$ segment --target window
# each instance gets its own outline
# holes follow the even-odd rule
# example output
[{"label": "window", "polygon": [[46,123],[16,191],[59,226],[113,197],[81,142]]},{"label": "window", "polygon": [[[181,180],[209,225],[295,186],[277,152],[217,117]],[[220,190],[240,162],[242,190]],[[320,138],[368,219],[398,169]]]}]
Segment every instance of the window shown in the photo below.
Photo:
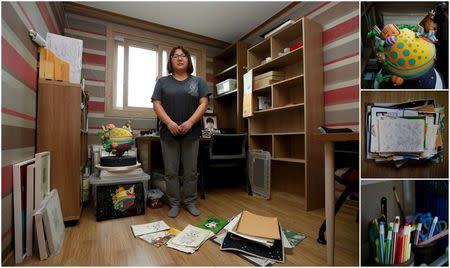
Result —
[{"label": "window", "polygon": [[204,67],[206,64],[205,50],[190,44],[188,46],[179,40],[169,37],[120,26],[109,26],[107,32],[107,57],[113,59],[107,62],[106,67],[107,71],[105,85],[105,116],[120,116],[129,117],[152,118],[156,117],[151,99],[156,82],[159,77],[167,75],[167,65],[168,57],[172,48],[181,44],[188,49],[191,55],[191,60],[194,68],[193,75],[204,76]]}]

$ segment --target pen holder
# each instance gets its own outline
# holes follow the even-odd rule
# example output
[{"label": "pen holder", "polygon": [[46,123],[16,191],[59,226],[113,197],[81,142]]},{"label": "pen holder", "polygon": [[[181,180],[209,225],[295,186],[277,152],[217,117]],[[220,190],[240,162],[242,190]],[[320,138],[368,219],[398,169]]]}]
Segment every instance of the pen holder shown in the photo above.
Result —
[{"label": "pen holder", "polygon": [[416,257],[415,258],[415,265],[418,266],[424,263],[426,264],[430,264],[431,263],[438,258],[441,254],[440,249],[439,251],[436,245],[437,245],[437,241],[434,241],[426,245],[420,246],[421,245],[413,246],[413,251]]},{"label": "pen holder", "polygon": [[373,266],[414,266],[415,262],[415,259],[414,254],[412,251],[409,260],[405,262],[398,264],[383,264],[383,265],[378,263],[373,260],[372,261]]}]

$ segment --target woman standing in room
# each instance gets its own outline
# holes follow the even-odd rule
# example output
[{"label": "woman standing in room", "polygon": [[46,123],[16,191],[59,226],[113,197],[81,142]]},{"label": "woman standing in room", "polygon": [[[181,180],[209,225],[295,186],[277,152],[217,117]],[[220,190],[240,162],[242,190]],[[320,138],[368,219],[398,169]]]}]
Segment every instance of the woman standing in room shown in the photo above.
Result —
[{"label": "woman standing in room", "polygon": [[[171,50],[167,65],[168,76],[162,77],[157,81],[152,98],[154,110],[161,121],[160,132],[160,137],[165,170],[166,192],[171,208],[168,213],[168,217],[176,217],[179,213],[182,202],[191,214],[195,216],[201,215],[196,206],[197,192],[197,161],[201,129],[200,120],[208,107],[208,97],[211,93],[204,79],[192,75],[193,69],[190,53],[180,45]],[[179,166],[181,158],[184,172],[182,177],[183,183],[182,189],[180,191]]]}]

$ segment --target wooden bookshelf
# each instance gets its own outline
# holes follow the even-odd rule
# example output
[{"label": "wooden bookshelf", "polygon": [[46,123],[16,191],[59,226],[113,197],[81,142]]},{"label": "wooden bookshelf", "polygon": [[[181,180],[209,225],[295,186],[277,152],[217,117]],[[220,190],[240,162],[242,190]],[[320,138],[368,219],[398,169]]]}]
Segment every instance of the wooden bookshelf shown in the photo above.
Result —
[{"label": "wooden bookshelf", "polygon": [[214,76],[217,84],[228,79],[237,79],[237,88],[233,90],[218,95],[215,87],[214,90],[213,96],[214,104],[214,113],[217,117],[218,128],[231,128],[235,129],[237,133],[247,133],[247,123],[242,116],[243,82],[243,76],[246,71],[244,68],[247,64],[247,57],[246,52],[249,46],[247,43],[240,41],[226,48],[218,55],[214,59]]},{"label": "wooden bookshelf", "polygon": [[[324,207],[324,158],[323,145],[312,137],[324,120],[323,92],[322,26],[304,17],[274,35],[251,47],[247,51],[248,68],[253,70],[253,80],[257,76],[265,75],[271,71],[282,72],[284,77],[281,81],[271,80],[252,90],[253,114],[248,118],[249,144],[249,149],[260,149],[271,152],[272,157],[272,165],[271,176],[272,188],[299,195],[305,198],[306,211]],[[270,99],[270,106],[258,111],[258,99],[261,97]],[[290,51],[284,50],[302,42],[302,46]]]}]

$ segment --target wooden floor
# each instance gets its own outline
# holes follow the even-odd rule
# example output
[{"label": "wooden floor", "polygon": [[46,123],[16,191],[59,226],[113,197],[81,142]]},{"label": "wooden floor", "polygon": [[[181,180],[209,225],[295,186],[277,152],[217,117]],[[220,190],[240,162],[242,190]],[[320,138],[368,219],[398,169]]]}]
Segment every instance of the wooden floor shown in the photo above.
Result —
[{"label": "wooden floor", "polygon": [[[208,216],[229,218],[245,209],[257,214],[277,217],[283,227],[306,234],[306,239],[296,246],[290,254],[286,254],[285,263],[274,265],[301,266],[321,266],[326,265],[326,246],[316,242],[318,230],[322,222],[324,213],[323,209],[307,212],[303,210],[304,204],[303,200],[295,196],[281,192],[273,192],[272,197],[269,201],[249,196],[241,189],[212,189],[208,191],[205,200],[199,200],[198,206],[202,213],[199,217],[191,216],[184,208],[176,219],[166,217],[168,205],[158,209],[147,209],[145,215],[117,219],[100,222],[96,222],[94,214],[95,210],[91,207],[84,209],[79,223],[75,226],[66,228],[64,244],[61,253],[44,261],[39,260],[37,252],[20,265],[67,266],[250,266],[248,262],[233,253],[220,251],[219,246],[211,241],[206,241],[195,254],[187,254],[165,247],[157,248],[133,236],[129,225],[139,224],[162,220],[172,227],[182,230],[187,224],[195,225]],[[335,265],[355,266],[359,264],[359,242],[357,216],[357,206],[345,204],[336,218],[336,240]]]}]

